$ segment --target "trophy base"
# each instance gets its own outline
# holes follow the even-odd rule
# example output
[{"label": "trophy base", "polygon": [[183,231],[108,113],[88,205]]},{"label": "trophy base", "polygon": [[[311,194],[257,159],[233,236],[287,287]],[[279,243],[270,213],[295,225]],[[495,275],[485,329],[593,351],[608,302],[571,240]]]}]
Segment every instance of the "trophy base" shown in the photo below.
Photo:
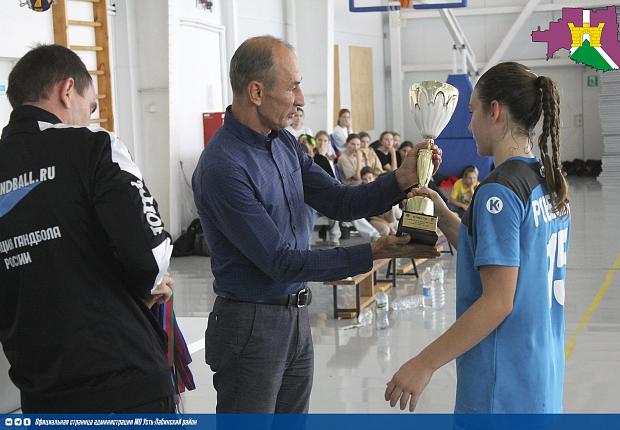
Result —
[{"label": "trophy base", "polygon": [[403,211],[403,214],[399,221],[397,232],[397,236],[401,236],[408,233],[411,237],[410,243],[416,243],[435,246],[438,240],[437,227],[438,217],[414,212]]}]

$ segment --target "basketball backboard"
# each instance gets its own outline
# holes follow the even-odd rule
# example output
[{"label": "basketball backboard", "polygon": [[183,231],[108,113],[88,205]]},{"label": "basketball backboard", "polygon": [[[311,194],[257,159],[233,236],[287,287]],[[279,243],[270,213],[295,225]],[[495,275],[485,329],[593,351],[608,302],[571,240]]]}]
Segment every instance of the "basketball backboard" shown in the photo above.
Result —
[{"label": "basketball backboard", "polygon": [[467,0],[396,0],[349,0],[349,10],[352,12],[384,12],[397,11],[407,9],[439,9],[465,7],[467,6]]}]

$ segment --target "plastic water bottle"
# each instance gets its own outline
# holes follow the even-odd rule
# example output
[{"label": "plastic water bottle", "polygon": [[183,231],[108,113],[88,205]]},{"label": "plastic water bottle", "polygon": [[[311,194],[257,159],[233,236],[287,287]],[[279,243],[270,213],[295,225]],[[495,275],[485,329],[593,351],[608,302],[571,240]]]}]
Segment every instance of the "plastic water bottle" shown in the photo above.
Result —
[{"label": "plastic water bottle", "polygon": [[445,291],[443,283],[439,283],[435,282],[433,286],[431,296],[432,308],[437,310],[442,309],[445,305]]},{"label": "plastic water bottle", "polygon": [[393,301],[390,306],[392,310],[396,311],[405,310],[409,310],[423,307],[423,295],[409,295],[411,296],[401,297]]},{"label": "plastic water bottle", "polygon": [[358,317],[358,323],[361,327],[365,327],[371,325],[373,321],[373,314],[371,309],[369,308],[364,308]]},{"label": "plastic water bottle", "polygon": [[376,308],[376,328],[379,330],[387,329],[389,326],[389,319],[388,315],[389,309],[389,300],[388,296],[382,288],[375,294]]},{"label": "plastic water bottle", "polygon": [[439,263],[435,263],[432,268],[431,270],[432,278],[435,283],[439,283],[443,284],[444,282],[444,271],[442,265]]},{"label": "plastic water bottle", "polygon": [[432,268],[431,273],[433,282],[433,286],[431,296],[432,307],[435,309],[442,309],[445,304],[444,274],[444,270],[440,263],[436,263]]},{"label": "plastic water bottle", "polygon": [[422,276],[423,301],[423,307],[428,308],[432,307],[432,299],[433,281],[431,272],[430,268],[427,267],[423,273]]}]

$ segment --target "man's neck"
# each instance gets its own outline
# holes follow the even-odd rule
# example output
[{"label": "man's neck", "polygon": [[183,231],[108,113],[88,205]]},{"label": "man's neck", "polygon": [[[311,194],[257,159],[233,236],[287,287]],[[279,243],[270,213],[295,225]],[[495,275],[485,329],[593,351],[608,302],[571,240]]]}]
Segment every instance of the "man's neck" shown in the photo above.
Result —
[{"label": "man's neck", "polygon": [[66,123],[66,117],[63,111],[59,109],[50,102],[46,100],[42,101],[24,103],[24,106],[33,106],[44,110],[56,116],[62,123]]},{"label": "man's neck", "polygon": [[271,133],[271,130],[263,126],[260,121],[258,115],[254,106],[248,106],[233,100],[231,111],[236,120],[253,130],[262,135],[267,136]]}]

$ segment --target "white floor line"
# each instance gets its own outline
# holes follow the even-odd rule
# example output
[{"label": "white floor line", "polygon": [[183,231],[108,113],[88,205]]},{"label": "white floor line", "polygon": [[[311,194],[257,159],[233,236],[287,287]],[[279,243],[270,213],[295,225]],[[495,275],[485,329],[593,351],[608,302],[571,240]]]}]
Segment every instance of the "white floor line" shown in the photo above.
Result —
[{"label": "white floor line", "polygon": [[191,343],[188,347],[188,348],[190,355],[194,355],[193,354],[202,350],[205,348],[205,339],[203,338],[193,343]]}]

